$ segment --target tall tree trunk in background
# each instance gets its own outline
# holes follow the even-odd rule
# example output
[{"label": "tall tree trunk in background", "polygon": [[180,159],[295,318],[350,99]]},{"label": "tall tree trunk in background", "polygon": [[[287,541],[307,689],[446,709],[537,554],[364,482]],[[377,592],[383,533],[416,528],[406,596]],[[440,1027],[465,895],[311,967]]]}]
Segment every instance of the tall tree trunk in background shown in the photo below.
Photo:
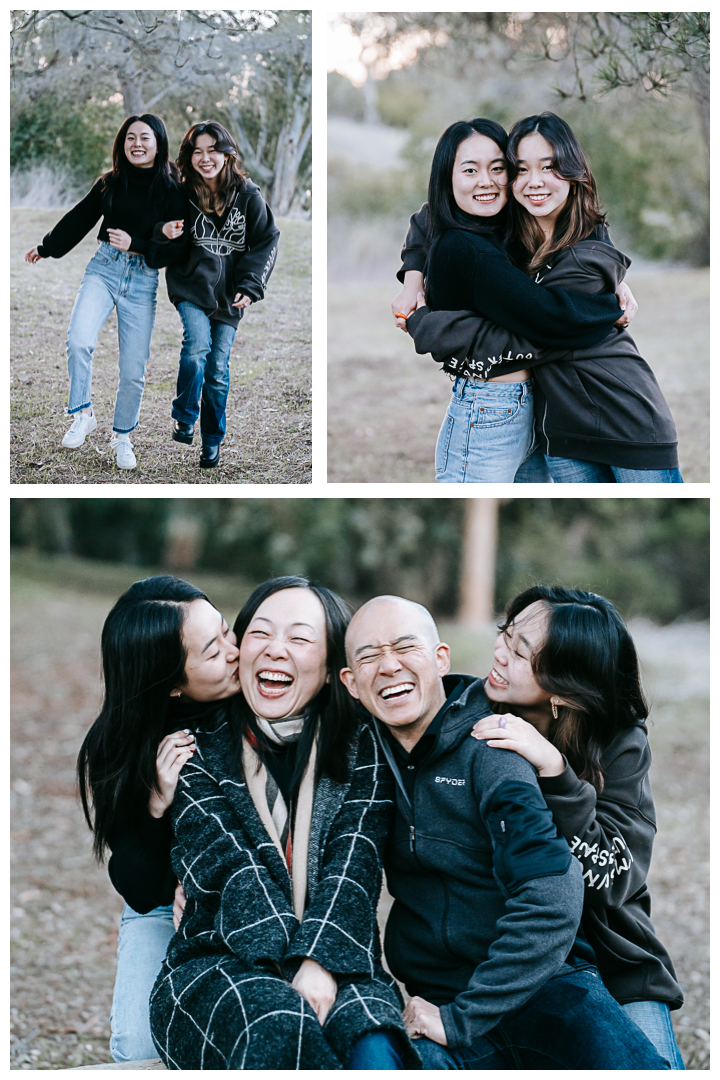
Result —
[{"label": "tall tree trunk in background", "polygon": [[[165,558],[172,572],[185,572],[195,568],[201,550],[202,536],[202,523],[198,509],[193,503],[186,500],[178,500],[172,507],[166,526],[166,539]],[[200,504],[200,514],[203,509]]]},{"label": "tall tree trunk in background", "polygon": [[309,117],[311,76],[307,75],[302,81],[295,94],[293,112],[283,126],[278,137],[273,173],[273,181],[269,201],[274,213],[280,216],[287,214],[292,205],[296,191],[301,162],[311,136],[311,123]]},{"label": "tall tree trunk in background", "polygon": [[460,589],[460,602],[459,619],[465,625],[474,629],[482,629],[492,622],[494,613],[495,567],[499,499],[485,498],[467,498]]}]

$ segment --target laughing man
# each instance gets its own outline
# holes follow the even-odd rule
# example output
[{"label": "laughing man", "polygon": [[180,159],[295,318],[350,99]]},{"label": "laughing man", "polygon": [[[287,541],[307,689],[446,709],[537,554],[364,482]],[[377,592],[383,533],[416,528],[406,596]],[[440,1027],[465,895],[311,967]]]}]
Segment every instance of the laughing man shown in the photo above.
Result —
[{"label": "laughing man", "polygon": [[660,1069],[669,1067],[605,989],[596,969],[572,954],[583,903],[582,870],[557,832],[538,786],[534,769],[523,757],[469,737],[475,721],[492,712],[480,679],[450,674],[450,655],[427,609],[399,597],[381,596],[363,605],[351,621],[346,638],[347,665],[341,676],[349,692],[369,711],[396,782],[397,810],[386,850],[386,878],[394,901],[385,933],[385,953],[391,970],[411,996],[405,1011],[405,1023],[428,1069]]}]

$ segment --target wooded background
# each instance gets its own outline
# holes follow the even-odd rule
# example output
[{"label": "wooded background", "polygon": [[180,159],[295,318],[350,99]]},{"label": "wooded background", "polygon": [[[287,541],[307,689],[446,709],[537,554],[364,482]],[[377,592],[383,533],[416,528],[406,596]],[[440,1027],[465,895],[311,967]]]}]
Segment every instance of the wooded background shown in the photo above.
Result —
[{"label": "wooded background", "polygon": [[311,19],[310,11],[151,10],[119,11],[98,9],[81,11],[12,11],[11,152],[14,200],[17,205],[48,206],[68,205],[110,165],[113,136],[126,116],[151,112],[161,116],[169,129],[171,158],[176,156],[183,133],[193,123],[212,118],[225,124],[237,141],[245,167],[277,215],[309,210],[311,191]]},{"label": "wooded background", "polygon": [[643,616],[662,624],[682,618],[706,619],[708,612],[709,499],[364,499],[247,499],[11,499],[11,544],[35,552],[61,557],[75,557],[137,568],[136,576],[160,570],[188,576],[199,570],[234,576],[247,591],[264,578],[282,574],[303,574],[335,589],[355,604],[381,593],[401,594],[424,604],[438,617],[464,617],[469,624],[488,624],[512,595],[539,581],[590,589],[612,598],[625,617]]}]

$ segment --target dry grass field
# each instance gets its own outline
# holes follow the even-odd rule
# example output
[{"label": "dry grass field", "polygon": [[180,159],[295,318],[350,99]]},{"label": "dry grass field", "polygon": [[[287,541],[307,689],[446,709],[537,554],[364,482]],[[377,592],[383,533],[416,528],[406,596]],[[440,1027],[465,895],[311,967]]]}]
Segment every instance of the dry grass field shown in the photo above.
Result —
[{"label": "dry grass field", "polygon": [[[422,483],[434,481],[434,445],[451,393],[452,383],[429,356],[417,356],[409,336],[394,327],[389,304],[400,288],[393,276],[399,262],[387,262],[385,282],[379,281],[381,255],[373,251],[369,235],[355,241],[353,252],[359,269],[358,282],[352,284],[346,267],[340,280],[331,274],[328,292],[328,482]],[[628,280],[640,306],[631,330],[640,350],[653,369],[670,406],[679,432],[680,467],[686,482],[709,482],[709,274],[707,270],[653,267],[629,269]],[[341,269],[341,259],[336,252],[335,261]]]},{"label": "dry grass field", "polygon": [[138,462],[135,471],[119,470],[109,444],[117,379],[117,321],[114,312],[101,331],[94,359],[93,399],[99,427],[78,450],[63,449],[60,442],[70,422],[65,412],[67,401],[66,335],[72,307],[85,267],[96,248],[95,229],[62,260],[47,259],[33,266],[22,261],[25,251],[39,243],[63,211],[18,209],[11,211],[11,482],[37,484],[270,484],[302,484],[311,482],[311,337],[310,222],[281,219],[280,252],[265,300],[248,310],[240,323],[231,355],[231,383],[227,414],[227,432],[217,470],[199,469],[199,436],[191,448],[170,440],[171,416],[182,333],[180,318],[167,297],[163,271],[159,280],[157,314],[139,426],[131,436]]},{"label": "dry grass field", "polygon": [[[122,901],[110,884],[105,869],[91,861],[89,833],[83,822],[74,787],[74,762],[83,736],[96,714],[100,700],[99,635],[105,616],[117,595],[142,573],[142,568],[39,558],[23,553],[15,559],[12,589],[12,931],[12,1069],[62,1069],[108,1060],[109,1014],[115,967],[115,952]],[[682,1052],[689,1069],[709,1069],[708,844],[708,627],[700,623],[659,628],[642,622],[633,628],[643,661],[647,686],[653,703],[651,737],[654,759],[652,781],[658,812],[659,828],[650,880],[656,929],[673,957],[686,995],[686,1006],[673,1016]],[[486,673],[491,655],[493,633],[471,634],[455,624],[441,628],[453,650],[454,670]],[[231,620],[250,589],[245,582],[193,574]]]}]

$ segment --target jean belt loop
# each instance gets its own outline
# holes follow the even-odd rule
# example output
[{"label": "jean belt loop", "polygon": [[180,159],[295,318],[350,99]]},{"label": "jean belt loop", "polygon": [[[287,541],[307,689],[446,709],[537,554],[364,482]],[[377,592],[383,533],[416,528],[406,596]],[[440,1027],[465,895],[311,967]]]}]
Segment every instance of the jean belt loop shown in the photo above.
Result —
[{"label": "jean belt loop", "polygon": [[466,390],[469,380],[466,376],[464,379],[463,377],[463,383],[462,387],[461,394],[460,393],[461,398],[464,398],[465,388]]}]

